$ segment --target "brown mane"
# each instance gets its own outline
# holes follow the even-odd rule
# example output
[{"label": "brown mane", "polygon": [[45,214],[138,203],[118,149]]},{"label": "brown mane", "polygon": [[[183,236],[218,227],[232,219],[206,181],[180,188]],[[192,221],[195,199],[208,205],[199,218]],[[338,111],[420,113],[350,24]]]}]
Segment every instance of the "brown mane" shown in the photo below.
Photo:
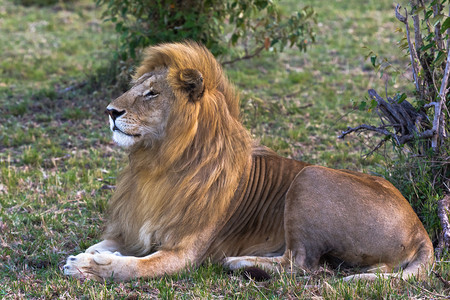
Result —
[{"label": "brown mane", "polygon": [[[236,118],[239,118],[239,98],[233,86],[229,83],[228,79],[224,76],[222,68],[208,49],[201,45],[194,42],[189,42],[185,43],[163,44],[148,48],[144,51],[144,57],[140,67],[138,67],[133,77],[136,80],[144,74],[158,68],[165,67],[170,68],[171,74],[175,74],[184,69],[197,69],[203,76],[205,88],[211,91],[216,90],[222,94],[227,104],[230,115]],[[175,84],[175,80],[171,79],[171,85]]]},{"label": "brown mane", "polygon": [[[103,238],[120,241],[125,254],[145,255],[152,251],[159,250],[159,244],[170,248],[180,242],[180,238],[195,235],[197,230],[211,220],[223,218],[230,207],[230,202],[245,168],[250,163],[251,139],[238,120],[239,99],[216,60],[204,47],[194,43],[165,44],[150,48],[146,51],[142,65],[138,68],[134,77],[138,78],[146,73],[159,68],[168,68],[167,80],[175,95],[175,99],[166,130],[166,136],[160,141],[145,141],[132,147],[129,155],[130,163],[123,171],[118,181],[116,191],[110,202],[109,221]],[[202,99],[194,103],[187,101],[179,89],[177,80],[180,70],[194,68],[202,73],[204,80],[204,93]],[[140,236],[145,235],[147,240],[143,242]]]}]

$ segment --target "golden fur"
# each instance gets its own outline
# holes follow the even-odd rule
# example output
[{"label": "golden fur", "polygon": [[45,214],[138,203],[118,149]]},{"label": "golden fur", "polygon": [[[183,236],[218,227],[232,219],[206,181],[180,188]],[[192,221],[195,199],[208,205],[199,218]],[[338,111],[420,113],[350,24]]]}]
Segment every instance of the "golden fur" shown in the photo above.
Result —
[{"label": "golden fur", "polygon": [[[102,242],[91,247],[84,253],[69,258],[64,269],[67,275],[99,279],[113,276],[117,280],[126,280],[136,277],[153,277],[179,271],[189,263],[198,264],[208,257],[215,261],[223,261],[230,269],[249,265],[260,265],[269,269],[282,265],[289,266],[291,258],[299,268],[315,269],[320,259],[324,254],[352,265],[375,267],[383,273],[404,268],[407,276],[420,274],[432,261],[432,246],[424,228],[406,201],[395,188],[383,179],[346,171],[337,171],[279,157],[273,152],[255,144],[239,120],[239,98],[211,53],[204,47],[195,43],[174,43],[147,48],[142,64],[135,73],[131,89],[108,106],[113,137],[116,142],[129,147],[129,164],[123,171],[118,181],[116,191],[110,202],[108,220]],[[372,228],[377,241],[368,241],[367,231],[352,231],[352,228]],[[357,217],[364,209],[369,225]],[[334,227],[326,227],[331,215],[336,217]],[[326,236],[337,236],[333,229],[343,235],[341,241]],[[313,249],[301,250],[308,245],[314,245]],[[339,209],[327,208],[339,204]]]},{"label": "golden fur", "polygon": [[[109,221],[104,238],[120,241],[124,253],[142,256],[152,250],[159,250],[158,244],[171,248],[180,242],[180,238],[196,234],[198,228],[203,228],[209,220],[220,219],[228,208],[230,199],[236,190],[242,169],[246,165],[250,151],[250,138],[237,119],[238,99],[227,79],[223,75],[221,68],[209,52],[200,47],[186,47],[180,44],[171,44],[151,48],[147,50],[142,66],[138,68],[134,77],[136,79],[147,73],[163,67],[168,68],[167,81],[174,91],[176,102],[183,102],[172,107],[165,138],[151,147],[134,146],[130,154],[130,163],[123,172],[117,186],[117,191],[111,200]],[[181,70],[195,68],[203,75],[204,93],[202,105],[189,103],[179,76]],[[156,246],[149,247],[138,242],[141,230],[155,234]],[[143,171],[136,171],[144,166]],[[125,209],[130,206],[135,209]],[[148,199],[152,200],[148,206]],[[231,151],[222,151],[226,148]]]}]

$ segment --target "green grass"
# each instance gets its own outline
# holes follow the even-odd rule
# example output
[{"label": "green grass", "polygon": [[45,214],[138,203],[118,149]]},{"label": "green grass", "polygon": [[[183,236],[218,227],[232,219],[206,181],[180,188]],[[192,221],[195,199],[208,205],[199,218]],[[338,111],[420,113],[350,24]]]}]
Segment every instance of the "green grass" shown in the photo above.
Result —
[{"label": "green grass", "polygon": [[[246,280],[239,274],[230,274],[220,266],[207,263],[199,268],[192,268],[174,276],[116,284],[74,280],[63,276],[61,270],[67,256],[82,251],[99,240],[107,204],[117,174],[126,163],[126,153],[112,143],[104,110],[106,106],[118,93],[117,88],[97,85],[92,79],[101,80],[103,72],[107,72],[115,42],[113,26],[100,22],[100,10],[86,0],[41,7],[23,7],[6,0],[0,0],[0,276],[0,298],[126,299],[151,298],[183,299],[220,297],[242,299],[314,298],[341,299],[393,298],[439,298],[448,293],[448,288],[433,275],[424,280],[410,282],[378,280],[373,283],[342,283],[342,274],[326,270],[305,274],[275,274],[270,281],[258,283]],[[368,88],[374,88],[382,95],[385,83],[373,71],[365,56],[368,52],[363,45],[405,67],[409,61],[397,51],[395,29],[399,24],[394,20],[391,2],[374,0],[362,5],[359,0],[337,1],[307,1],[302,3],[312,5],[318,13],[317,42],[305,53],[289,50],[279,55],[267,52],[253,60],[240,62],[226,68],[227,73],[241,91],[244,124],[256,138],[283,155],[337,168],[382,172],[385,161],[381,156],[363,157],[372,142],[364,135],[350,137],[343,141],[335,139],[340,131],[349,126],[374,120],[371,115],[355,111],[351,100],[365,99]],[[445,252],[443,258],[435,264],[434,270],[448,280],[450,276],[449,255]],[[398,78],[397,83],[389,83],[389,93],[410,88],[406,78]],[[295,8],[295,4],[287,4],[286,11]]]}]

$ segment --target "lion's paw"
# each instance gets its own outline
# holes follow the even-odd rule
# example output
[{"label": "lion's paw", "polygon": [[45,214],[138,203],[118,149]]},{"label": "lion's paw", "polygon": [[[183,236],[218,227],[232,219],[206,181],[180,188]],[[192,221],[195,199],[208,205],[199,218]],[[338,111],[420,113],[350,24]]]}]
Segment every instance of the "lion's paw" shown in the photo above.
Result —
[{"label": "lion's paw", "polygon": [[136,276],[136,261],[131,257],[122,256],[119,252],[111,253],[107,253],[106,252],[93,254],[87,253],[82,253],[75,256],[70,256],[67,260],[63,268],[64,274],[79,279],[92,279],[100,281],[104,279],[125,280],[132,278]]},{"label": "lion's paw", "polygon": [[69,256],[63,268],[64,274],[75,278],[82,279],[91,279],[100,280],[109,277],[113,275],[113,271],[111,265],[117,255],[106,253],[88,254],[90,253],[82,253],[75,256]]},{"label": "lion's paw", "polygon": [[66,263],[63,268],[63,271],[65,275],[71,276],[75,278],[82,279],[90,279],[92,278],[90,270],[91,268],[90,266],[92,262],[93,256],[92,254],[82,253],[75,256],[68,256]]}]

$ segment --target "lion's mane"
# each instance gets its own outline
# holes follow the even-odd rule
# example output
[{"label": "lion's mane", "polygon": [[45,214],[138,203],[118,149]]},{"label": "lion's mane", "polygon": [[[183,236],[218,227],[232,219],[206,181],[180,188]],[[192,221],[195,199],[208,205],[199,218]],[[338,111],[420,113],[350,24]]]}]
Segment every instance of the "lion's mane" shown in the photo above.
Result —
[{"label": "lion's mane", "polygon": [[[129,255],[143,255],[165,248],[176,248],[183,240],[195,235],[198,230],[216,220],[224,222],[223,218],[231,214],[233,196],[249,165],[252,145],[250,137],[239,121],[239,98],[217,62],[205,47],[192,42],[173,44],[164,44],[148,48],[145,53],[143,61],[133,77],[137,79],[144,74],[160,68],[168,68],[167,80],[175,96],[164,137],[156,141],[143,141],[130,148],[129,163],[122,172],[109,206],[109,213],[104,238],[115,240],[124,245],[120,252]],[[202,74],[204,87],[203,96],[197,101],[189,101],[182,89],[181,72],[186,69],[196,69]]]}]

